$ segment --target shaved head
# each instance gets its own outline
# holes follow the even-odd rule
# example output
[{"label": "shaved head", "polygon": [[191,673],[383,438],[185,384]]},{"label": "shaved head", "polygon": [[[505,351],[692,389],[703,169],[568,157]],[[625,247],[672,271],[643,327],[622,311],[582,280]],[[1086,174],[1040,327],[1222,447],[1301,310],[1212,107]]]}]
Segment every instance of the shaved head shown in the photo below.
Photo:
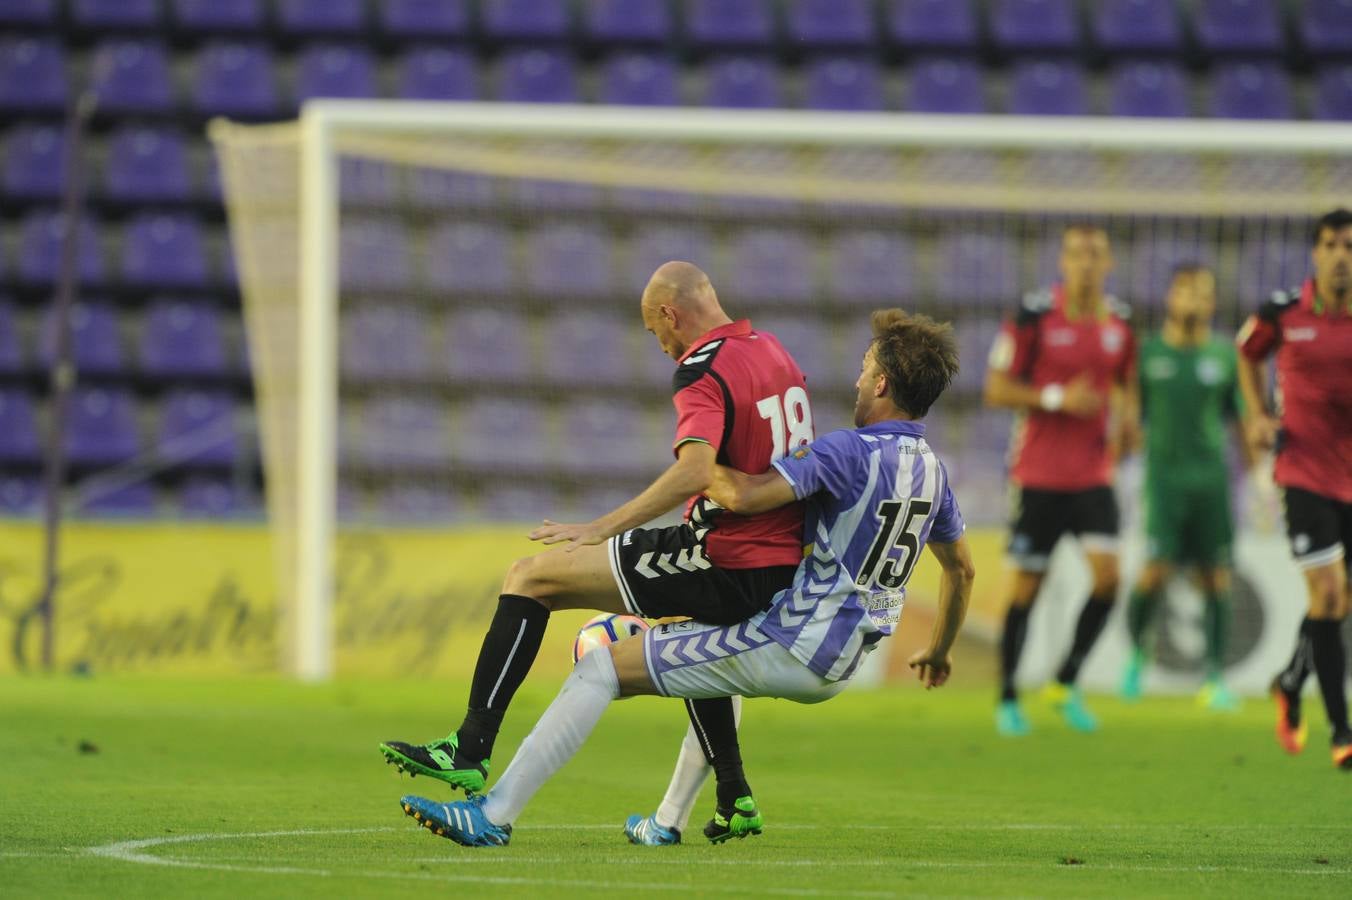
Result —
[{"label": "shaved head", "polygon": [[651,276],[641,298],[641,309],[645,327],[656,336],[664,352],[677,359],[693,341],[706,332],[731,321],[724,311],[706,273],[692,263],[674,260],[662,264]]}]

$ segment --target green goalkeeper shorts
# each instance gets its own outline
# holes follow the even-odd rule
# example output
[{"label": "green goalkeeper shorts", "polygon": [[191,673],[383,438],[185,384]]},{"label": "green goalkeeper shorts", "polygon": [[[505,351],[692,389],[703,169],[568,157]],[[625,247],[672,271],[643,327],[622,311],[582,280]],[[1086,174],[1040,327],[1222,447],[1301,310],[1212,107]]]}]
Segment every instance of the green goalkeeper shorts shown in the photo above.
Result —
[{"label": "green goalkeeper shorts", "polygon": [[1223,474],[1197,478],[1149,477],[1145,487],[1147,555],[1149,560],[1183,565],[1212,566],[1230,565],[1233,539],[1233,523],[1228,479]]}]

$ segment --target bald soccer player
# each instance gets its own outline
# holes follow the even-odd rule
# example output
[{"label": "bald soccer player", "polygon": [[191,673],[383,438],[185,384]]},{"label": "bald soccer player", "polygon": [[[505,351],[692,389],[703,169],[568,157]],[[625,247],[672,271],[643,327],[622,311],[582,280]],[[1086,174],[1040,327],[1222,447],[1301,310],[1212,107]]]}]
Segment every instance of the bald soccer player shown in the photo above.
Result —
[{"label": "bald soccer player", "polygon": [[[800,502],[753,515],[738,515],[723,509],[707,497],[717,462],[756,475],[815,437],[804,375],[777,339],[727,315],[705,273],[691,263],[675,261],[659,266],[641,295],[642,323],[677,366],[672,384],[678,421],[674,443],[675,462],[642,493],[610,513],[585,524],[544,523],[530,538],[559,547],[514,562],[505,579],[497,610],[481,648],[463,722],[454,733],[422,745],[391,741],[379,745],[382,753],[402,770],[433,777],[471,793],[484,790],[493,746],[505,712],[536,656],[552,610],[587,609],[653,618],[680,616],[723,625],[740,623],[768,607],[776,593],[789,587],[802,554],[803,512]],[[735,711],[729,697],[687,701],[692,726],[718,781],[718,808],[728,814],[753,808],[737,748]],[[684,523],[669,528],[638,528],[685,502]]]}]

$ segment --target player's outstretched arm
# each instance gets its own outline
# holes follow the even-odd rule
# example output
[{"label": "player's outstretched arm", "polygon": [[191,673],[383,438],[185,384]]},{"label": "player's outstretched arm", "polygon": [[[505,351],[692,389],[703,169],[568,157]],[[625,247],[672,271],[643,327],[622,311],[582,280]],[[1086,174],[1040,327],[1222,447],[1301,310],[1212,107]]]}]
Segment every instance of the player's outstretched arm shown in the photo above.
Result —
[{"label": "player's outstretched arm", "polygon": [[942,686],[947,680],[951,671],[950,651],[965,618],[975,576],[975,569],[969,545],[964,536],[951,543],[931,542],[927,545],[942,567],[938,614],[929,647],[914,654],[908,662],[928,688]]},{"label": "player's outstretched arm", "polygon": [[549,544],[569,542],[568,551],[578,546],[598,544],[613,536],[650,521],[674,508],[692,496],[707,491],[713,478],[716,452],[708,443],[688,440],[677,449],[677,461],[640,494],[617,509],[588,523],[580,524],[562,524],[547,520],[530,534],[530,539]]},{"label": "player's outstretched arm", "polygon": [[1002,370],[992,368],[988,370],[983,390],[983,401],[987,407],[1021,411],[1040,410],[1050,412],[1063,411],[1071,415],[1085,417],[1096,415],[1104,402],[1104,397],[1094,387],[1090,378],[1086,374],[1077,375],[1063,385],[1057,384],[1036,387]]},{"label": "player's outstretched arm", "polygon": [[707,490],[708,496],[721,506],[738,514],[753,515],[783,506],[796,501],[793,488],[776,469],[772,468],[763,474],[751,475],[719,464],[715,467],[713,479]]}]

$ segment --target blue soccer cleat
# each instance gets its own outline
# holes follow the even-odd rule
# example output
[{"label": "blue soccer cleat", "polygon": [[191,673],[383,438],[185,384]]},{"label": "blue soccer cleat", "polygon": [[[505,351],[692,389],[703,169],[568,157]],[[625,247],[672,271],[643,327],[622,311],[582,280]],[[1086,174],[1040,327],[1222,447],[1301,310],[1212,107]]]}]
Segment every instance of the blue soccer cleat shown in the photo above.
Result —
[{"label": "blue soccer cleat", "polygon": [[1020,737],[1028,735],[1031,731],[1031,727],[1017,700],[1006,700],[1001,702],[996,711],[996,726],[998,734],[1007,737]]},{"label": "blue soccer cleat", "polygon": [[1143,693],[1142,682],[1147,659],[1145,654],[1139,650],[1133,650],[1124,668],[1119,691],[1121,698],[1126,701],[1133,702],[1140,700]]},{"label": "blue soccer cleat", "polygon": [[661,826],[655,819],[655,815],[643,816],[635,814],[628,817],[624,826],[624,833],[631,844],[653,846],[675,845],[681,843],[681,833],[678,829]]},{"label": "blue soccer cleat", "polygon": [[401,806],[405,813],[436,834],[468,847],[495,846],[504,846],[509,843],[512,831],[511,825],[497,825],[488,820],[482,808],[486,799],[485,795],[477,795],[467,800],[443,803],[412,795],[401,798]]},{"label": "blue soccer cleat", "polygon": [[1053,681],[1043,689],[1044,696],[1050,704],[1063,718],[1069,727],[1083,733],[1092,733],[1098,730],[1098,721],[1085,705],[1082,693],[1079,688]]}]

